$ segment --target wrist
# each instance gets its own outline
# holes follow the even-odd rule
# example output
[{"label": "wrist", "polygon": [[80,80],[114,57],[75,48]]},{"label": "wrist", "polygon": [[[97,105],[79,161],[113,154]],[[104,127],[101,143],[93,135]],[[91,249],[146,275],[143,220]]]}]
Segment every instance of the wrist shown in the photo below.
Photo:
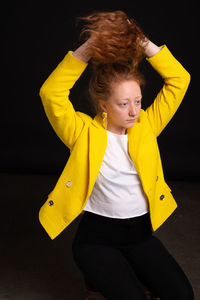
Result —
[{"label": "wrist", "polygon": [[144,48],[144,52],[145,56],[149,58],[153,56],[159,52],[162,48],[163,47],[160,47],[155,44],[149,40],[148,39],[145,43]]},{"label": "wrist", "polygon": [[79,47],[73,52],[72,53],[73,56],[82,61],[86,63],[89,61],[92,56],[91,55],[90,47],[91,41],[90,39],[88,40]]}]

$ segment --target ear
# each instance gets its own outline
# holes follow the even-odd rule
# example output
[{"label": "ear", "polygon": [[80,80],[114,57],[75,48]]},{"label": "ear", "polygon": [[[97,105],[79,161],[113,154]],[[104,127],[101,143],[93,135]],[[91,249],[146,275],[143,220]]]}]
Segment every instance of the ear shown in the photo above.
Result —
[{"label": "ear", "polygon": [[109,113],[108,112],[106,102],[107,101],[99,100],[99,103],[98,103],[102,111]]}]

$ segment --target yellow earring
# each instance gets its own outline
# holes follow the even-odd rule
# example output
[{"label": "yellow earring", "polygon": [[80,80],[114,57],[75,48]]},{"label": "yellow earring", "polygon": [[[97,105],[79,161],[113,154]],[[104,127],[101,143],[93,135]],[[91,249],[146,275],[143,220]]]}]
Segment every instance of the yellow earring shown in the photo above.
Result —
[{"label": "yellow earring", "polygon": [[102,114],[103,121],[103,125],[106,130],[107,130],[107,114],[108,113],[104,112]]}]

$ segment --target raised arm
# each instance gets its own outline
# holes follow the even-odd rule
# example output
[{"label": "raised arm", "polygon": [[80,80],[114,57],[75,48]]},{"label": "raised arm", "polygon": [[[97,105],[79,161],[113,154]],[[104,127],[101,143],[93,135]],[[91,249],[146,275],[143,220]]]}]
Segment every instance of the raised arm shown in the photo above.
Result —
[{"label": "raised arm", "polygon": [[[69,51],[65,57],[47,79],[42,86],[40,90],[40,96],[47,116],[50,122],[56,133],[66,146],[71,149],[78,137],[84,125],[83,114],[75,111],[73,106],[69,99],[70,90],[78,79],[87,66],[87,62],[90,57],[88,53],[88,44],[87,42],[74,51],[72,56],[72,51]],[[84,116],[90,118],[90,117],[86,115]]]},{"label": "raised arm", "polygon": [[169,50],[166,45],[159,47],[150,41],[149,41],[145,49],[145,53],[147,60],[152,66],[161,76],[164,80],[164,86],[160,91],[152,104],[146,109],[146,113],[154,133],[157,137],[159,135],[169,122],[177,110],[183,99],[188,87],[190,80],[190,75],[178,61],[174,57]]}]

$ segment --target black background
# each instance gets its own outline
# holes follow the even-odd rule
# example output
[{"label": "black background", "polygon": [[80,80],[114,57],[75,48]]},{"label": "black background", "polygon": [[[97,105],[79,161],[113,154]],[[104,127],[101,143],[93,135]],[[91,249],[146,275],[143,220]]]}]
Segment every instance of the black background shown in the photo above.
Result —
[{"label": "black background", "polygon": [[[191,75],[191,82],[185,98],[174,117],[162,133],[158,139],[166,179],[199,180],[199,170],[200,166],[199,159],[199,102],[197,90],[198,44],[195,9],[186,2],[182,2],[180,7],[168,2],[156,3],[136,2],[131,5],[93,6],[85,7],[84,4],[64,2],[30,2],[26,3],[18,2],[14,5],[7,5],[4,11],[6,17],[3,26],[4,30],[1,36],[3,53],[1,58],[3,81],[1,92],[1,127],[2,131],[1,146],[1,172],[14,173],[45,174],[60,174],[69,156],[69,151],[56,135],[47,120],[39,95],[39,88],[57,65],[64,57],[68,50],[75,50],[80,43],[79,39],[79,29],[75,24],[75,18],[95,10],[123,10],[131,17],[135,18],[147,36],[155,43],[159,45],[166,44],[173,54],[188,71]],[[72,90],[70,99],[77,110],[93,115],[87,92],[89,73],[87,68]],[[144,60],[141,65],[141,70],[145,75],[147,82],[143,98],[143,109],[151,104],[162,85],[162,81],[155,71]]]},{"label": "black background", "polygon": [[[79,31],[75,24],[75,17],[97,10],[123,10],[131,17],[135,18],[147,36],[158,45],[166,44],[173,54],[191,74],[191,83],[184,99],[176,114],[158,138],[165,177],[168,181],[179,208],[156,233],[181,265],[191,279],[198,299],[199,293],[199,192],[200,147],[199,140],[199,104],[198,89],[199,39],[197,29],[198,9],[188,2],[152,1],[138,1],[131,4],[103,6],[97,5],[86,6],[86,2],[80,3],[73,1],[54,1],[26,2],[17,1],[4,4],[1,10],[1,78],[0,119],[1,136],[0,159],[0,181],[1,185],[0,204],[0,229],[1,239],[0,256],[1,260],[0,299],[41,299],[42,295],[47,299],[81,299],[82,291],[81,276],[72,259],[71,245],[79,220],[72,222],[62,234],[52,241],[45,232],[38,219],[38,211],[47,198],[48,193],[52,190],[69,157],[69,151],[56,135],[50,125],[44,111],[39,94],[39,90],[43,83],[69,50],[75,50],[79,43]],[[87,89],[90,74],[87,68],[71,92],[70,98],[76,110],[93,115]],[[143,97],[143,109],[151,104],[163,83],[159,76],[144,59],[140,68],[145,75],[147,83]]]}]

